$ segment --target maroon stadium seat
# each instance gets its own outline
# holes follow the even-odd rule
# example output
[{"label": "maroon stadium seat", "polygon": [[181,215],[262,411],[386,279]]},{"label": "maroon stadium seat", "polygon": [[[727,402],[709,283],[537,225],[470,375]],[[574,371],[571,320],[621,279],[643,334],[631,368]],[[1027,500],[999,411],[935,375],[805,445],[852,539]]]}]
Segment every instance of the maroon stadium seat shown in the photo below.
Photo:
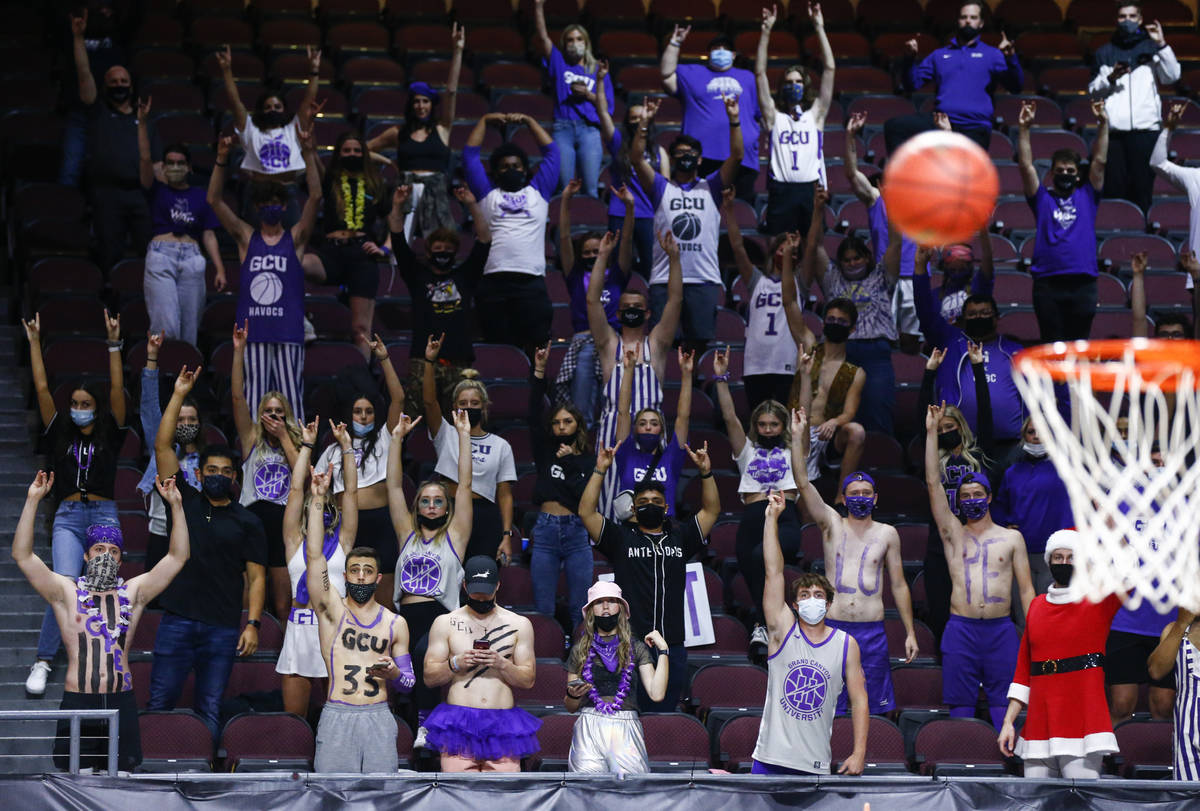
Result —
[{"label": "maroon stadium seat", "polygon": [[30,291],[36,300],[43,293],[77,293],[93,292],[98,294],[103,286],[103,277],[99,268],[88,259],[80,257],[47,257],[36,262],[29,271]]},{"label": "maroon stadium seat", "polygon": [[[512,688],[512,694],[517,705],[529,709],[548,711],[561,710],[566,683],[566,671],[561,657],[553,660],[538,660],[535,665],[536,671],[534,685],[529,688]],[[505,570],[505,577],[509,570]]]},{"label": "maroon stadium seat", "polygon": [[1187,274],[1174,272],[1152,273],[1145,274],[1143,282],[1148,306],[1154,308],[1191,308],[1191,291],[1186,289]]},{"label": "maroon stadium seat", "polygon": [[885,62],[901,59],[908,55],[907,44],[908,40],[916,38],[918,42],[918,49],[917,60],[922,59],[942,44],[936,38],[925,32],[914,33],[910,31],[905,32],[892,32],[879,34],[874,37],[872,44],[876,54],[883,58]]},{"label": "maroon stadium seat", "polygon": [[1047,68],[1039,73],[1038,80],[1039,88],[1043,89],[1044,95],[1067,96],[1079,96],[1086,95],[1092,72],[1087,66],[1063,66]]},{"label": "maroon stadium seat", "polygon": [[302,52],[308,47],[318,48],[321,42],[321,31],[315,24],[306,20],[290,18],[277,18],[263,21],[259,29],[259,41],[270,50],[277,51],[298,50]]},{"label": "maroon stadium seat", "polygon": [[1025,200],[1010,200],[999,201],[993,214],[993,223],[1003,223],[1005,230],[1032,233],[1036,226],[1036,221],[1029,205]]},{"label": "maroon stadium seat", "polygon": [[760,708],[766,700],[767,671],[754,665],[712,664],[700,668],[692,677],[689,698],[690,704],[698,709],[702,717],[706,717],[715,710],[728,711],[742,711]]},{"label": "maroon stadium seat", "polygon": [[710,758],[710,742],[708,730],[694,717],[683,713],[665,713],[661,714],[646,714],[641,717],[644,736],[652,772],[662,771],[706,769]]},{"label": "maroon stadium seat", "polygon": [[[153,12],[146,15],[133,38],[134,47],[143,48],[155,46],[166,47],[178,47],[184,37],[183,27],[180,22],[165,15]],[[167,75],[159,73],[148,73],[138,67],[141,67],[136,55],[131,66],[134,76]],[[190,60],[186,54],[178,54],[184,58]],[[141,54],[149,54],[149,51],[142,51]]]},{"label": "maroon stadium seat", "polygon": [[1032,306],[1032,277],[1027,273],[1016,271],[999,271],[995,277],[993,295],[996,301],[1001,307],[1014,306]]},{"label": "maroon stadium seat", "polygon": [[213,755],[211,732],[203,720],[191,710],[178,709],[165,712],[142,712],[138,717],[143,759],[140,770],[152,772],[211,772]]},{"label": "maroon stadium seat", "polygon": [[566,653],[566,637],[561,626],[553,617],[535,612],[524,612],[523,616],[530,621],[533,627],[535,646],[535,658],[540,659],[563,659]]},{"label": "maroon stadium seat", "polygon": [[1005,774],[1004,761],[997,744],[996,731],[989,723],[973,718],[949,718],[929,721],[917,731],[915,746],[916,758],[922,774],[937,776],[951,775],[1000,776]]},{"label": "maroon stadium seat", "polygon": [[899,26],[916,26],[920,24],[924,15],[921,7],[917,0],[859,0],[857,7],[857,14],[860,21],[869,26],[887,26],[893,28]]},{"label": "maroon stadium seat", "polygon": [[1187,201],[1171,200],[1163,200],[1153,204],[1147,214],[1147,221],[1155,232],[1165,236],[1170,235],[1178,237],[1187,234],[1190,228],[1190,207]]},{"label": "maroon stadium seat", "polygon": [[249,24],[243,21],[221,17],[205,17],[194,20],[191,25],[189,38],[203,51],[214,50],[227,44],[234,50],[250,50],[253,44],[253,33]]},{"label": "maroon stadium seat", "polygon": [[[1132,320],[1130,311],[1126,309],[1120,310],[1098,310],[1092,322],[1091,332],[1089,337],[1094,340],[1112,338],[1129,339],[1132,335]],[[1153,326],[1147,322],[1146,334],[1153,334]]]},{"label": "maroon stadium seat", "polygon": [[879,68],[850,66],[838,69],[835,82],[836,90],[842,93],[874,93],[885,94],[892,93],[895,89],[893,80],[890,74]]},{"label": "maroon stadium seat", "polygon": [[744,659],[749,642],[746,626],[734,617],[719,614],[712,617],[715,639],[713,644],[689,648],[689,659],[701,660],[705,657],[721,658],[732,657]]},{"label": "maroon stadium seat", "polygon": [[176,80],[160,80],[144,88],[141,94],[151,99],[153,113],[176,112],[183,112],[192,113],[204,109],[204,100],[203,95],[199,89],[188,81]]},{"label": "maroon stadium seat", "polygon": [[1022,59],[1028,61],[1040,61],[1063,60],[1081,61],[1084,55],[1084,47],[1074,34],[1055,32],[1028,32],[1017,36],[1014,44]]},{"label": "maroon stadium seat", "polygon": [[752,766],[754,749],[756,748],[761,718],[760,714],[744,714],[729,718],[721,727],[718,739],[718,762],[731,772],[748,772]]},{"label": "maroon stadium seat", "polygon": [[1122,777],[1133,779],[1172,777],[1174,758],[1173,752],[1174,726],[1171,720],[1131,720],[1120,723],[1114,730],[1119,750],[1120,773]]},{"label": "maroon stadium seat", "polygon": [[1101,201],[1097,211],[1096,226],[1097,231],[1118,231],[1139,233],[1145,230],[1145,215],[1137,205],[1129,201],[1118,199],[1107,199]]},{"label": "maroon stadium seat", "polygon": [[[139,707],[145,707],[149,701],[152,661],[131,661],[130,669],[133,680],[135,697]],[[176,703],[177,707],[183,708],[192,706],[194,697],[194,674],[189,672]]]},{"label": "maroon stadium seat", "polygon": [[[867,433],[866,440],[861,459],[861,467],[871,469],[894,469],[898,470],[904,468],[904,450],[898,441],[890,434],[872,431]],[[915,356],[922,359],[924,356]]]},{"label": "maroon stadium seat", "polygon": [[896,708],[899,713],[908,710],[944,710],[945,706],[942,699],[942,668],[934,666],[901,666],[892,669],[891,674],[896,702]]},{"label": "maroon stadium seat", "polygon": [[226,752],[225,763],[230,771],[264,771],[310,769],[315,750],[315,739],[312,729],[304,719],[289,713],[245,713],[232,717],[225,725],[221,739],[221,746]]},{"label": "maroon stadium seat", "polygon": [[[870,716],[868,726],[865,774],[907,772],[904,740],[900,730],[894,722],[882,717]],[[848,716],[835,717],[831,736],[832,756],[832,770],[835,774],[843,761],[853,752],[853,719]]]},{"label": "maroon stadium seat", "polygon": [[[925,660],[931,660],[940,658],[936,640],[930,628],[919,620],[914,620],[914,632],[919,650],[916,659]],[[889,657],[893,659],[905,659],[905,634],[902,622],[898,619],[884,619],[885,631],[888,639]],[[890,576],[881,570],[880,576],[884,578]]]},{"label": "maroon stadium seat", "polygon": [[1002,25],[1006,30],[1036,27],[1048,28],[1061,26],[1063,19],[1063,12],[1053,0],[1005,0],[994,10],[994,17],[997,25]]},{"label": "maroon stadium seat", "polygon": [[214,134],[211,120],[205,116],[197,114],[178,114],[159,117],[154,122],[154,127],[160,140],[164,143],[179,142],[189,145],[195,145],[210,146],[214,139]]},{"label": "maroon stadium seat", "polygon": [[1098,277],[1098,303],[1100,307],[1126,307],[1128,303],[1128,293],[1122,281],[1112,274],[1102,273]]},{"label": "maroon stadium seat", "polygon": [[497,3],[493,0],[453,0],[453,8],[456,18],[466,26],[471,26],[476,30],[485,25],[501,25],[508,24],[512,20],[513,14],[509,2]]},{"label": "maroon stadium seat", "polygon": [[530,757],[530,768],[542,771],[567,771],[568,761],[575,722],[578,716],[572,713],[555,713],[541,717],[541,726],[537,733],[541,751]]},{"label": "maroon stadium seat", "polygon": [[512,59],[518,59],[524,56],[526,49],[526,43],[521,34],[512,26],[505,27],[478,27],[471,30],[471,49],[474,53],[483,55],[487,58],[493,58],[500,57]]},{"label": "maroon stadium seat", "polygon": [[1040,333],[1034,313],[1029,309],[1020,309],[1002,313],[998,321],[998,333],[1009,336],[1023,343],[1029,344],[1039,342]]},{"label": "maroon stadium seat", "polygon": [[[410,81],[424,81],[435,87],[446,87],[452,63],[448,60],[424,60],[413,66],[410,77]],[[475,76],[470,67],[464,65],[460,71],[459,88],[470,88],[475,86]]]},{"label": "maroon stadium seat", "polygon": [[143,613],[135,631],[134,637],[129,644],[129,652],[148,653],[153,652],[155,638],[162,616],[162,611],[148,610]]},{"label": "maroon stadium seat", "polygon": [[[827,36],[835,58],[840,63],[845,62],[866,64],[870,62],[871,56],[871,45],[862,35],[855,32],[846,32],[828,31]],[[812,34],[805,38],[803,42],[804,52],[811,54],[820,54],[821,50],[816,35]],[[915,0],[899,0],[903,2],[907,1],[915,4]],[[886,0],[894,5],[896,0]],[[776,56],[773,50],[772,57]]]},{"label": "maroon stadium seat", "polygon": [[[403,66],[388,58],[363,56],[348,60],[341,68],[340,74],[342,79],[357,89],[371,85],[402,86],[406,80],[406,74]],[[401,114],[404,108],[400,108]]]},{"label": "maroon stadium seat", "polygon": [[[258,635],[259,637],[258,647],[260,651],[278,651],[282,646],[284,630],[277,619],[269,613],[264,613],[261,617]],[[247,626],[248,614],[244,608],[241,615],[240,630]],[[260,675],[252,678],[262,678]]]},{"label": "maroon stadium seat", "polygon": [[418,20],[423,22],[444,21],[447,17],[447,4],[445,0],[388,0],[386,14],[389,19],[409,21]]},{"label": "maroon stadium seat", "polygon": [[46,336],[65,335],[78,335],[99,336],[104,334],[104,305],[97,298],[90,296],[61,296],[55,298],[53,305],[40,312],[43,341]]},{"label": "maroon stadium seat", "polygon": [[[125,551],[144,555],[148,542],[148,518],[146,514],[141,512],[123,512],[119,514],[119,518],[123,539],[123,547]],[[137,434],[133,431],[126,431],[127,437],[137,438]]]},{"label": "maroon stadium seat", "polygon": [[375,53],[386,54],[390,47],[390,38],[387,29],[377,22],[341,22],[329,28],[326,38],[326,48],[348,55],[359,53]]},{"label": "maroon stadium seat", "polygon": [[509,608],[532,608],[534,602],[531,577],[529,570],[523,567],[511,566],[502,570],[501,585],[498,600],[502,606]]},{"label": "maroon stadium seat", "polygon": [[[167,370],[173,374],[186,365],[190,369],[194,370],[203,364],[203,358],[197,349],[187,342],[178,340],[164,340],[159,352],[159,362],[163,370]],[[146,340],[140,340],[130,348],[125,358],[125,365],[132,370],[140,370],[145,366],[147,353],[147,344]]]}]

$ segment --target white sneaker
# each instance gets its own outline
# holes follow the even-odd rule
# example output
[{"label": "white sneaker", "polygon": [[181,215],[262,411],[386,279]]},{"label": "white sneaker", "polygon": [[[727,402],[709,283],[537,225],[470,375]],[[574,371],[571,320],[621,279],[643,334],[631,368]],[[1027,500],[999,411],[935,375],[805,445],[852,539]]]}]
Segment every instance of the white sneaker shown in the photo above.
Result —
[{"label": "white sneaker", "polygon": [[48,677],[51,671],[50,664],[41,660],[37,660],[31,668],[25,684],[25,689],[28,694],[34,696],[40,696],[44,694],[47,686]]},{"label": "white sneaker", "polygon": [[765,653],[769,640],[767,630],[764,625],[759,624],[755,624],[750,639],[750,650],[752,654],[756,648],[761,647]]},{"label": "white sneaker", "polygon": [[428,748],[427,741],[427,729],[423,726],[419,726],[413,744],[413,749]]},{"label": "white sneaker", "polygon": [[309,317],[306,314],[303,320],[304,328],[304,340],[305,344],[313,342],[317,339],[315,328]]}]

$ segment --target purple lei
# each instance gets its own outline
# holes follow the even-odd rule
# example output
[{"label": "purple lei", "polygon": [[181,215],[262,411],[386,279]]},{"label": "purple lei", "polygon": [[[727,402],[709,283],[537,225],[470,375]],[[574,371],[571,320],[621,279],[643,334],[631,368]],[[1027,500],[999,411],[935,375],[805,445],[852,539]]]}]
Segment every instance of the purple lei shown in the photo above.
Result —
[{"label": "purple lei", "polygon": [[598,644],[598,639],[594,639],[585,660],[581,675],[584,681],[592,685],[589,692],[593,707],[598,713],[605,715],[613,715],[621,709],[624,701],[632,686],[632,675],[634,667],[634,657],[631,650],[630,659],[622,673],[616,693],[611,703],[603,700],[595,686],[592,677],[593,673],[592,666],[595,656],[599,656],[606,667],[611,672],[615,672],[617,661],[610,668],[604,654],[607,647],[614,655],[617,639],[614,635],[614,643],[608,645]]},{"label": "purple lei", "polygon": [[[114,630],[103,619],[100,623],[103,633],[112,645],[118,645],[120,637],[126,632],[131,619],[131,603],[128,597],[127,584],[123,579],[118,578],[117,586],[118,606],[117,626]],[[100,609],[95,605],[93,593],[85,587],[85,578],[81,577],[76,580],[77,586],[76,592],[79,606],[87,615],[100,617]]]}]

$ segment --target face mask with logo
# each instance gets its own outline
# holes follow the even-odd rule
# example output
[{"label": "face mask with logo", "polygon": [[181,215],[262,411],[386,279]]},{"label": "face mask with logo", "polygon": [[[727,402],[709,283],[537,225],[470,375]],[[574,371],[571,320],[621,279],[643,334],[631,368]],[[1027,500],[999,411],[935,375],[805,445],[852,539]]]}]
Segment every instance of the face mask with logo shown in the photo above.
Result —
[{"label": "face mask with logo", "polygon": [[422,528],[434,530],[439,530],[445,525],[448,519],[448,513],[432,517],[417,513],[417,519],[418,523]]},{"label": "face mask with logo", "polygon": [[204,476],[202,483],[202,488],[205,494],[211,498],[220,499],[228,497],[231,491],[233,479],[227,476],[220,474],[208,474]]},{"label": "face mask with logo", "polygon": [[686,173],[694,172],[697,168],[699,163],[699,155],[693,152],[688,152],[678,155],[675,159],[675,168],[679,171]]},{"label": "face mask with logo", "polygon": [[938,447],[940,450],[951,451],[962,444],[962,437],[961,433],[957,428],[944,432],[938,434]]},{"label": "face mask with logo", "polygon": [[852,331],[848,325],[834,322],[826,322],[823,327],[823,336],[826,341],[836,344],[841,344],[847,341]]},{"label": "face mask with logo", "polygon": [[481,424],[483,412],[482,408],[466,408],[465,411],[467,415],[470,427],[475,428]]},{"label": "face mask with logo", "polygon": [[608,616],[594,615],[594,623],[597,630],[603,633],[611,633],[616,630],[619,622],[619,614],[606,615]]},{"label": "face mask with logo", "polygon": [[360,605],[366,605],[372,599],[377,588],[377,583],[373,582],[369,583],[354,583],[346,582],[346,592],[348,597],[354,602]]},{"label": "face mask with logo", "polygon": [[452,268],[456,255],[454,252],[444,251],[432,252],[429,257],[431,264],[435,270],[444,272],[448,271]]},{"label": "face mask with logo", "polygon": [[521,190],[526,184],[526,176],[524,171],[520,169],[510,168],[499,172],[497,176],[497,185],[504,191],[510,193],[514,193]]},{"label": "face mask with logo", "polygon": [[661,527],[665,518],[665,507],[655,504],[647,504],[636,507],[635,512],[639,526],[649,529]]},{"label": "face mask with logo", "polygon": [[719,70],[724,70],[732,66],[734,58],[733,52],[726,48],[715,48],[710,53],[710,64]]},{"label": "face mask with logo", "polygon": [[110,552],[104,552],[88,560],[86,564],[85,586],[89,591],[96,592],[109,591],[117,587],[119,563],[114,555]]},{"label": "face mask with logo", "polygon": [[71,420],[77,426],[82,428],[92,424],[95,418],[95,409],[76,409],[72,408],[70,411]]},{"label": "face mask with logo", "polygon": [[1062,193],[1069,193],[1075,190],[1078,184],[1078,175],[1062,172],[1056,172],[1053,177],[1053,182],[1056,190]]},{"label": "face mask with logo", "polygon": [[797,602],[797,612],[801,620],[808,625],[815,625],[819,623],[824,619],[827,609],[827,604],[824,598],[818,597],[811,597]]},{"label": "face mask with logo", "polygon": [[188,167],[184,166],[168,166],[164,168],[164,175],[168,183],[172,185],[180,185],[185,183],[188,177],[189,173]]},{"label": "face mask with logo", "polygon": [[1044,445],[1040,443],[1036,443],[1024,442],[1022,446],[1023,451],[1029,456],[1035,458],[1043,458],[1047,455],[1047,451]]},{"label": "face mask with logo", "polygon": [[258,212],[261,223],[272,226],[277,225],[281,222],[284,212],[284,206],[279,204],[269,204],[258,207]]},{"label": "face mask with logo", "polygon": [[782,99],[786,105],[793,107],[800,106],[803,100],[804,94],[804,85],[797,83],[785,83],[782,89]]},{"label": "face mask with logo", "polygon": [[875,498],[872,496],[847,496],[845,499],[848,513],[855,518],[862,519],[870,516],[874,510],[875,504]]},{"label": "face mask with logo", "polygon": [[578,60],[584,57],[586,49],[583,43],[577,42],[572,42],[566,46],[566,54],[573,59]]},{"label": "face mask with logo", "polygon": [[619,318],[622,325],[632,328],[637,328],[643,326],[646,321],[646,311],[639,308],[627,308],[619,311]]},{"label": "face mask with logo", "polygon": [[969,521],[974,521],[982,518],[987,514],[988,508],[988,500],[986,496],[984,497],[965,499],[959,499],[958,506],[960,514]]},{"label": "face mask with logo", "polygon": [[996,327],[996,323],[994,319],[989,317],[972,317],[963,319],[964,326],[963,330],[970,339],[978,341],[992,334]]},{"label": "face mask with logo", "polygon": [[352,422],[352,430],[355,435],[361,437],[367,435],[374,429],[375,424],[373,420],[372,422],[365,424],[361,424],[356,422]]},{"label": "face mask with logo", "polygon": [[1053,579],[1057,585],[1065,588],[1069,586],[1073,577],[1074,568],[1073,564],[1065,563],[1050,563],[1049,569]]},{"label": "face mask with logo", "polygon": [[188,445],[195,441],[198,436],[200,427],[197,423],[193,425],[177,425],[175,435],[176,443],[180,445]]}]

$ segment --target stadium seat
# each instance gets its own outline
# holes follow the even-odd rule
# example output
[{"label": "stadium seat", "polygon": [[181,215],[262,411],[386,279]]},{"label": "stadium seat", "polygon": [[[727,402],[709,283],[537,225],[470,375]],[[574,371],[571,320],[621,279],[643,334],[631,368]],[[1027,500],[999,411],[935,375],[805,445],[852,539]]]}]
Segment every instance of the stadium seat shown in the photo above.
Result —
[{"label": "stadium seat", "polygon": [[1145,215],[1136,204],[1120,199],[1107,199],[1101,201],[1097,212],[1096,227],[1097,231],[1133,232],[1137,233],[1145,230]]},{"label": "stadium seat", "polygon": [[210,730],[201,718],[190,710],[178,709],[165,712],[143,712],[138,715],[138,721],[143,757],[138,772],[167,773],[212,772],[212,740]]},{"label": "stadium seat", "polygon": [[1100,273],[1097,279],[1098,295],[1098,306],[1103,307],[1126,307],[1128,296],[1126,288],[1120,279],[1113,275],[1105,273]]},{"label": "stadium seat", "polygon": [[948,718],[926,722],[917,733],[915,743],[916,762],[921,773],[937,777],[954,775],[959,776],[1002,776],[1006,774],[1005,764],[996,741],[996,730],[989,723],[973,718]]},{"label": "stadium seat", "polygon": [[683,713],[651,713],[640,716],[648,755],[652,772],[662,772],[704,770],[708,768],[710,753],[708,730],[694,717]]},{"label": "stadium seat", "polygon": [[894,92],[895,88],[892,76],[882,69],[874,67],[862,67],[850,66],[843,68],[838,68],[835,81],[836,85],[836,91],[844,94],[853,93],[865,93],[886,94]]},{"label": "stadium seat", "polygon": [[530,769],[547,772],[564,772],[568,770],[568,762],[574,727],[578,715],[571,713],[553,713],[541,717],[541,725],[537,733],[540,748],[539,752],[530,757]]},{"label": "stadium seat", "polygon": [[240,20],[218,17],[203,17],[194,20],[190,27],[189,39],[202,51],[213,51],[227,44],[234,50],[251,50],[253,46],[253,32],[249,24]]},{"label": "stadium seat", "polygon": [[1161,200],[1153,204],[1147,214],[1147,221],[1150,225],[1151,232],[1164,236],[1170,236],[1180,238],[1189,233],[1190,225],[1190,206],[1186,201],[1166,200]]},{"label": "stadium seat", "polygon": [[999,334],[1008,336],[1028,345],[1039,342],[1040,331],[1032,309],[1019,309],[1006,312],[1001,314],[998,320],[998,330]]},{"label": "stadium seat", "polygon": [[327,33],[325,42],[327,48],[345,55],[371,53],[387,54],[390,47],[390,39],[387,29],[375,22],[346,22],[333,25]]},{"label": "stadium seat", "polygon": [[916,112],[910,100],[892,95],[869,95],[859,95],[846,107],[846,116],[849,117],[857,113],[866,113],[870,126],[882,126],[887,119],[899,116],[912,115]]},{"label": "stadium seat", "polygon": [[[123,512],[118,515],[123,537],[123,548],[126,553],[139,554],[144,554],[147,548],[149,531],[148,526],[148,516],[142,512]],[[138,438],[135,431],[126,431],[127,436]]]},{"label": "stadium seat", "polygon": [[[535,664],[536,672],[534,685],[529,688],[512,688],[512,694],[517,705],[537,713],[558,711],[562,709],[566,683],[566,669],[560,658],[539,660]],[[505,570],[505,577],[511,571],[511,567]]]},{"label": "stadium seat", "polygon": [[1175,247],[1166,239],[1157,235],[1137,234],[1123,234],[1111,236],[1103,240],[1099,249],[1099,260],[1110,260],[1113,265],[1113,271],[1130,269],[1130,257],[1139,252],[1147,252],[1148,271],[1173,272],[1177,264]]},{"label": "stadium seat", "polygon": [[1027,32],[1016,37],[1014,44],[1022,59],[1035,62],[1056,61],[1082,61],[1084,54],[1084,47],[1075,35],[1061,32]]},{"label": "stadium seat", "polygon": [[[1131,312],[1127,309],[1121,310],[1099,310],[1093,319],[1090,337],[1093,340],[1112,338],[1128,339],[1132,334],[1132,323]],[[1146,327],[1146,335],[1153,334],[1153,324],[1148,320]]]},{"label": "stadium seat", "polygon": [[1172,778],[1174,758],[1173,752],[1174,724],[1169,720],[1135,720],[1131,719],[1117,725],[1115,732],[1119,753],[1116,757],[1120,776],[1131,779]]},{"label": "stadium seat", "polygon": [[[930,628],[924,623],[918,620],[914,620],[914,631],[919,651],[915,660],[932,661],[940,658],[937,642]],[[902,622],[898,619],[885,618],[884,623],[888,644],[888,653],[890,658],[894,660],[903,660],[905,656],[905,634]],[[880,577],[889,577],[886,572],[881,571]]]},{"label": "stadium seat", "polygon": [[1155,273],[1151,272],[1145,275],[1143,281],[1147,304],[1150,308],[1191,308],[1191,292],[1186,289],[1187,274],[1172,272]]},{"label": "stadium seat", "polygon": [[[341,79],[357,90],[367,86],[393,86],[400,89],[404,84],[406,76],[404,67],[391,59],[365,56],[350,59],[343,64],[340,70]],[[403,113],[403,106],[398,110]]]},{"label": "stadium seat", "polygon": [[502,576],[502,581],[497,601],[505,607],[516,610],[524,608],[531,609],[533,605],[532,581],[529,570],[523,567],[511,566],[504,569]]},{"label": "stadium seat", "polygon": [[226,752],[225,763],[229,771],[250,772],[291,771],[311,771],[315,749],[315,739],[312,729],[305,720],[293,714],[281,713],[244,713],[233,717],[225,725],[221,739],[221,747]]},{"label": "stadium seat", "polygon": [[742,622],[731,616],[718,614],[712,617],[715,638],[715,642],[709,645],[696,646],[689,649],[689,661],[702,661],[706,659],[737,663],[745,661],[749,640],[747,630]]},{"label": "stadium seat", "polygon": [[[881,716],[871,716],[869,720],[864,774],[891,774],[908,772],[903,736],[895,723]],[[848,716],[839,716],[834,718],[831,737],[832,759],[831,771],[836,774],[841,764],[853,751],[853,719]]]},{"label": "stadium seat", "polygon": [[753,762],[753,752],[756,747],[761,719],[760,713],[746,713],[729,718],[721,726],[717,740],[717,750],[713,765],[721,765],[730,772],[749,772]]},{"label": "stadium seat", "polygon": [[[263,613],[260,622],[258,646],[259,651],[272,654],[281,649],[284,631],[279,621],[269,613]],[[243,608],[240,623],[240,629],[245,629],[248,618],[248,612]],[[261,674],[246,678],[262,678]],[[267,680],[271,681],[273,677],[267,676]]]},{"label": "stadium seat", "polygon": [[562,628],[553,617],[534,612],[526,612],[522,614],[530,621],[533,627],[535,646],[535,657],[539,659],[563,659],[566,653],[566,644],[567,640]]},{"label": "stadium seat", "polygon": [[[134,654],[143,654],[148,655],[152,652],[156,633],[162,617],[162,612],[154,610],[145,610],[135,630],[134,637],[130,642],[128,650]],[[139,701],[139,705],[145,705]]]},{"label": "stadium seat", "polygon": [[715,732],[719,729],[724,720],[738,713],[761,708],[766,700],[767,673],[765,669],[749,664],[722,664],[704,665],[692,676],[688,699],[691,706],[696,708],[698,717],[704,719],[709,729]]}]

